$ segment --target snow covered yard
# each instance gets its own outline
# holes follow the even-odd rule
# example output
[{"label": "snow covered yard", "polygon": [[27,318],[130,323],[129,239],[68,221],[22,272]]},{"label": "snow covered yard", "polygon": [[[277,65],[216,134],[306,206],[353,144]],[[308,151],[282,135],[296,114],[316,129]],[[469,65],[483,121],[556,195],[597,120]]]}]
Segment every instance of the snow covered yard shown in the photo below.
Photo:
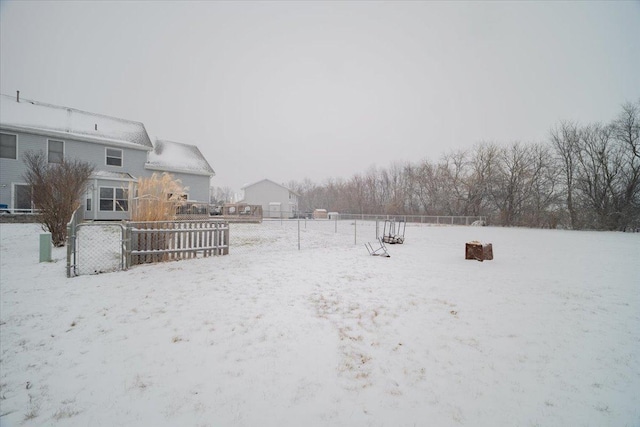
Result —
[{"label": "snow covered yard", "polygon": [[[237,251],[228,256],[141,266],[123,272],[65,278],[65,249],[55,249],[53,263],[38,264],[38,225],[2,224],[0,228],[0,426],[142,426],[329,426],[460,426],[640,426],[640,234],[464,227],[408,226],[406,244],[389,246],[391,258],[370,257],[362,244],[334,246],[331,234],[318,233],[319,244],[304,250]],[[473,239],[493,243],[495,260],[482,263],[464,260],[464,243]]]}]

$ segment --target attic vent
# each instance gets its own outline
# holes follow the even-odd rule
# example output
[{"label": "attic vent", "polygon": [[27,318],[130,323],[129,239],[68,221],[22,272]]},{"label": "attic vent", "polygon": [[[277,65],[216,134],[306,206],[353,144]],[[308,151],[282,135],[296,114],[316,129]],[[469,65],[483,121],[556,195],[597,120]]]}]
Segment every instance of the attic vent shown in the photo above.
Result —
[{"label": "attic vent", "polygon": [[97,122],[95,125],[95,129],[97,132],[98,129]]},{"label": "attic vent", "polygon": [[17,90],[16,99],[19,104],[20,101],[20,92],[21,91]]}]

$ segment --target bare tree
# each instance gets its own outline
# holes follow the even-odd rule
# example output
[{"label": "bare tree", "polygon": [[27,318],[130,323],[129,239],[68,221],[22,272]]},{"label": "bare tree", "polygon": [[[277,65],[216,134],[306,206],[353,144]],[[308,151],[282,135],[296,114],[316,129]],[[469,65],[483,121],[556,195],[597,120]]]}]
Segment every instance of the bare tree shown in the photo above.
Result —
[{"label": "bare tree", "polygon": [[234,195],[233,190],[229,187],[210,187],[209,192],[209,203],[213,205],[221,205],[225,203],[229,203],[233,201]]},{"label": "bare tree", "polygon": [[30,151],[25,154],[24,159],[27,169],[24,175],[24,179],[31,187],[34,206],[40,211],[43,228],[51,232],[53,244],[57,247],[64,246],[66,237],[66,226],[75,210],[79,207],[81,198],[86,189],[89,178],[93,170],[93,166],[85,161],[63,159],[61,163],[48,163],[47,158],[42,151],[34,152]]},{"label": "bare tree", "polygon": [[447,174],[447,183],[449,190],[449,195],[444,201],[445,215],[467,215],[468,195],[467,181],[469,174],[469,156],[467,152],[463,150],[456,150],[448,153],[444,155],[441,162],[444,170]]},{"label": "bare tree", "polygon": [[640,100],[635,104],[627,103],[622,106],[623,110],[612,124],[614,137],[621,146],[623,153],[622,190],[619,201],[619,209],[621,213],[621,222],[620,226],[623,230],[630,226],[640,227]]},{"label": "bare tree", "polygon": [[550,146],[539,144],[533,144],[531,147],[529,162],[529,177],[526,191],[529,195],[527,201],[524,225],[536,227],[545,227],[556,228],[559,220],[559,216],[557,211],[558,197],[557,187],[560,180],[560,171],[556,167]]},{"label": "bare tree", "polygon": [[577,152],[579,140],[579,130],[577,124],[570,122],[562,122],[550,131],[550,136],[551,142],[558,159],[563,177],[564,191],[567,210],[569,214],[569,226],[572,230],[578,228],[578,223],[577,210],[574,201],[575,182],[578,165],[577,162]]},{"label": "bare tree", "polygon": [[609,126],[604,126],[600,124],[592,124],[581,129],[577,156],[579,163],[577,186],[581,193],[587,217],[587,224],[590,228],[603,229],[617,229],[620,215],[616,202],[620,188],[619,182],[622,171],[622,152],[611,136],[613,129]]},{"label": "bare tree", "polygon": [[522,215],[529,195],[527,190],[531,173],[529,169],[531,149],[517,141],[510,146],[500,150],[500,166],[497,175],[497,180],[496,184],[492,189],[492,197],[495,204],[499,211],[501,224],[507,226],[518,225],[522,225],[520,221]]},{"label": "bare tree", "polygon": [[491,191],[496,181],[496,174],[499,169],[499,160],[500,149],[495,143],[483,142],[476,145],[471,153],[470,164],[470,173],[467,182],[469,205],[468,214],[473,215],[483,215],[487,216],[491,213],[490,202]]}]

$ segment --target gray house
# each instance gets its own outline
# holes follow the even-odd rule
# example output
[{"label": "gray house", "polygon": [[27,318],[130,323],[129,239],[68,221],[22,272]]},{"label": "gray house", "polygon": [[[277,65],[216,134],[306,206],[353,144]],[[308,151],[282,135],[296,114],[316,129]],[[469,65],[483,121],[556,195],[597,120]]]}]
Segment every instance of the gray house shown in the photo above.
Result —
[{"label": "gray house", "polygon": [[115,220],[129,218],[128,199],[135,187],[138,177],[149,176],[154,172],[170,172],[182,180],[190,188],[188,198],[206,201],[208,197],[210,179],[215,173],[196,147],[185,144],[157,141],[155,147],[142,123],[0,94],[0,205],[5,205],[10,212],[33,212],[30,187],[24,181],[25,165],[23,161],[25,152],[41,150],[45,152],[50,163],[60,162],[64,158],[76,158],[93,164],[95,168],[84,202],[85,219]]},{"label": "gray house", "polygon": [[298,211],[298,202],[299,194],[291,190],[286,187],[268,179],[263,180],[241,187],[244,192],[244,196],[242,203],[253,205],[262,205],[264,218],[293,218]]},{"label": "gray house", "polygon": [[183,185],[187,187],[188,193],[184,195],[186,199],[205,202],[209,201],[210,179],[215,173],[200,151],[196,146],[175,142],[163,140],[156,140],[154,143],[154,150],[149,152],[147,160],[144,166],[148,174],[155,172],[169,172],[176,178],[180,179]]}]

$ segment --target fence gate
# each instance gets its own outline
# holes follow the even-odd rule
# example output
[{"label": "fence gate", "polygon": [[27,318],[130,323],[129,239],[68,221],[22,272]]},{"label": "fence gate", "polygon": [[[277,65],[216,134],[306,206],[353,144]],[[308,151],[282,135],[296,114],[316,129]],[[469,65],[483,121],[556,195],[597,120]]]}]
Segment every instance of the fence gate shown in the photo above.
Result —
[{"label": "fence gate", "polygon": [[133,265],[190,258],[225,255],[229,254],[229,222],[208,220],[106,223],[81,223],[82,217],[76,211],[67,226],[67,277],[116,271],[127,269]]},{"label": "fence gate", "polygon": [[124,254],[123,245],[124,227],[120,224],[88,223],[77,224],[75,235],[75,262],[74,275],[80,275],[95,274],[122,270],[124,267]]}]

